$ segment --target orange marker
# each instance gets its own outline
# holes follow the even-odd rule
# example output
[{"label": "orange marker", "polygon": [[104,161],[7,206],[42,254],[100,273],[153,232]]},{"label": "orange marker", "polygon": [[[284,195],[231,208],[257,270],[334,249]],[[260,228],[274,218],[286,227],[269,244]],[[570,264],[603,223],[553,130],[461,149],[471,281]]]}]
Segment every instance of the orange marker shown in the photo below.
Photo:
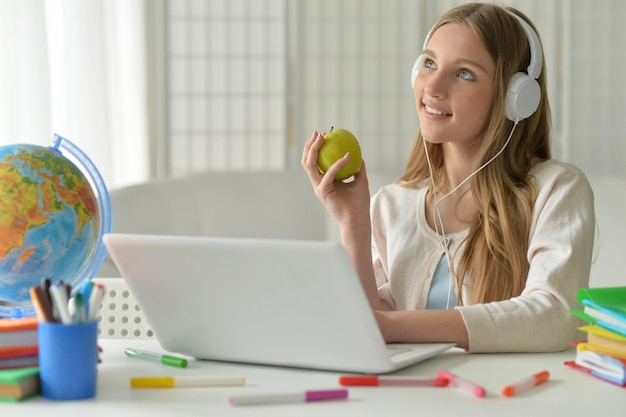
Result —
[{"label": "orange marker", "polygon": [[532,388],[548,381],[550,375],[548,371],[544,370],[529,377],[519,381],[511,385],[505,386],[502,391],[502,395],[506,397],[510,397],[522,392],[524,392]]}]

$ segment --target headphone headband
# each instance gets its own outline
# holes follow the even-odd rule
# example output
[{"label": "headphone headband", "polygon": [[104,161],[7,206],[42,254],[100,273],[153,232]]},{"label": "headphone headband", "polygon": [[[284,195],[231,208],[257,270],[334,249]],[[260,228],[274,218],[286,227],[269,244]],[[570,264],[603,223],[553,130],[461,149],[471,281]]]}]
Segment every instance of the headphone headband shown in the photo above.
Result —
[{"label": "headphone headband", "polygon": [[[543,58],[542,46],[537,34],[529,24],[520,16],[510,11],[505,9],[507,13],[514,17],[518,21],[525,33],[529,44],[530,52],[530,62],[527,70],[527,74],[534,79],[538,79],[542,70]],[[436,27],[432,27],[425,38],[423,44],[422,50],[425,50],[432,34]]]},{"label": "headphone headband", "polygon": [[528,40],[530,51],[530,63],[526,71],[529,76],[535,79],[539,78],[542,69],[543,57],[542,48],[537,34],[527,22],[520,16],[508,10],[506,10],[510,15],[517,19],[524,31]]}]

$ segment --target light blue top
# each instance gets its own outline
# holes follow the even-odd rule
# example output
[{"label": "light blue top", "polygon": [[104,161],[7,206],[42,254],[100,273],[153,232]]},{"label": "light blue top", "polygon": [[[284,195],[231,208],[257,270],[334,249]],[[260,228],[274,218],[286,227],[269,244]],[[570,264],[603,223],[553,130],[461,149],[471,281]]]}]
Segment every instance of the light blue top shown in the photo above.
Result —
[{"label": "light blue top", "polygon": [[[426,309],[443,309],[454,308],[456,305],[456,295],[453,288],[450,287],[450,277],[448,261],[445,255],[443,253],[436,268],[428,295],[426,306]],[[448,304],[448,294],[450,291],[450,296],[449,307]]]}]

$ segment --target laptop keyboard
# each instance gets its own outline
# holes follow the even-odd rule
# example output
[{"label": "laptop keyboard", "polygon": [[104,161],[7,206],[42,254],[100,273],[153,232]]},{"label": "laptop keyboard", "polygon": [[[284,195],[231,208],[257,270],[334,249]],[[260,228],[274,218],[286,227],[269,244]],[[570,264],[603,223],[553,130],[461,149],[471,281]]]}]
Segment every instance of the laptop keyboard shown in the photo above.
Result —
[{"label": "laptop keyboard", "polygon": [[388,345],[387,348],[390,357],[391,357],[410,351],[410,349],[404,347],[393,345],[394,346]]}]

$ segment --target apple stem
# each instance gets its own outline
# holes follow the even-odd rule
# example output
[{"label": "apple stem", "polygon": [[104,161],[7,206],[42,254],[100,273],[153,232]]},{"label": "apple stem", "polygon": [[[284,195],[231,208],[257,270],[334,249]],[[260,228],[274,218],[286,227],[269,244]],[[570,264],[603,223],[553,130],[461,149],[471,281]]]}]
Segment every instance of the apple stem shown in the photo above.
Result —
[{"label": "apple stem", "polygon": [[334,126],[331,126],[330,132],[332,132],[334,128]]}]

